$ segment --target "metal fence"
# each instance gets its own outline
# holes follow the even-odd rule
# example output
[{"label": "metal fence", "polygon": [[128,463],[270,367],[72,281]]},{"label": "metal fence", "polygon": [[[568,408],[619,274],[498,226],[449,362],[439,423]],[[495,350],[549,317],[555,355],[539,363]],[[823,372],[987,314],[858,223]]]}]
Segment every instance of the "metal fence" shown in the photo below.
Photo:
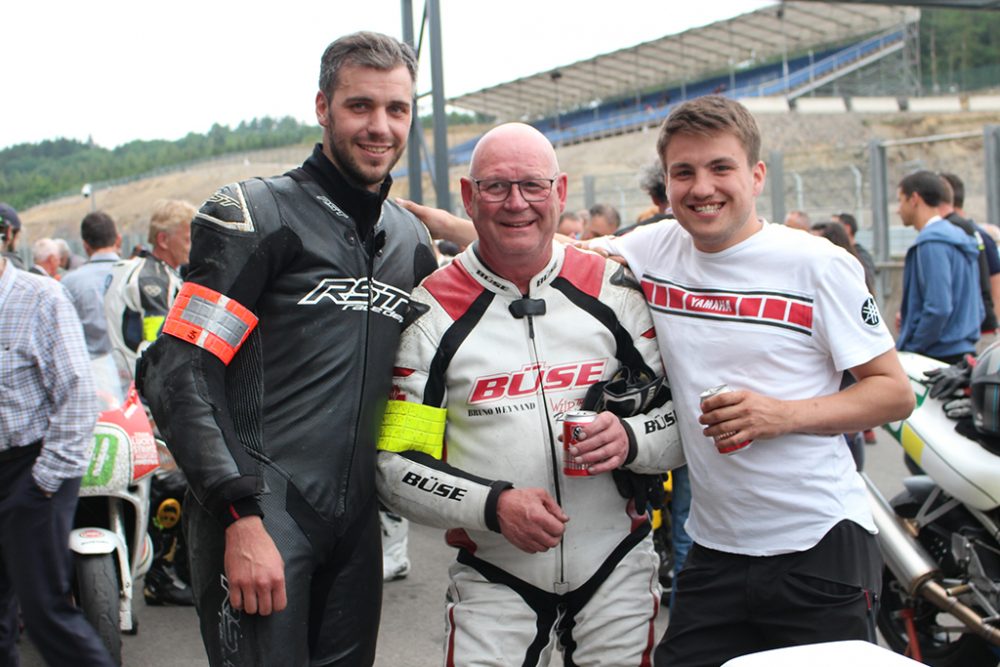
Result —
[{"label": "metal fence", "polygon": [[[954,173],[964,181],[966,191],[964,211],[979,223],[1000,223],[1000,125],[989,125],[978,131],[874,142],[864,145],[793,152],[774,152],[767,156],[768,186],[758,200],[757,213],[773,221],[782,221],[788,211],[795,209],[807,212],[813,222],[829,220],[833,214],[847,212],[855,216],[859,226],[857,241],[874,253],[878,266],[877,288],[880,305],[887,314],[894,313],[898,306],[903,258],[916,235],[915,230],[903,226],[896,212],[897,203],[896,186],[904,175],[920,169]],[[636,172],[583,176],[583,189],[571,189],[567,209],[587,208],[595,202],[611,203],[620,210],[625,225],[650,205],[649,198],[640,190]]]}]

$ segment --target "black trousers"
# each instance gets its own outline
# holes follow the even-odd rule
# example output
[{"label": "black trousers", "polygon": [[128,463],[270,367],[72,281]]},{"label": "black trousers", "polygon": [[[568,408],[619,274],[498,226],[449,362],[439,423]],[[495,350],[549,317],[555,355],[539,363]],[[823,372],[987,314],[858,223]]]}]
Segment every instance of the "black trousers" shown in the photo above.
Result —
[{"label": "black trousers", "polygon": [[874,536],[847,519],[834,526],[817,545],[806,551],[767,557],[753,557],[720,552],[695,544],[678,576],[676,597],[666,634],[655,651],[655,667],[716,667],[735,657],[761,651],[811,643],[846,640],[876,641],[875,622],[877,595],[881,589],[882,562]]},{"label": "black trousers", "polygon": [[78,497],[80,478],[66,480],[51,498],[46,497],[33,480],[31,470],[38,451],[0,463],[0,666],[11,667],[19,664],[17,645],[18,625],[17,611],[19,601],[28,637],[32,639],[49,666],[109,666],[113,664],[107,651],[79,609],[73,605],[71,595],[72,558],[68,541]]},{"label": "black trousers", "polygon": [[382,577],[381,534],[374,495],[361,515],[338,537],[332,529],[311,521],[294,488],[282,477],[266,467],[264,472],[268,493],[260,497],[266,528],[284,560],[287,607],[268,616],[245,614],[232,608],[228,599],[228,583],[224,575],[225,534],[222,525],[188,491],[182,521],[188,548],[193,592],[209,663],[214,667],[305,667],[309,665],[360,667],[373,664],[381,609]]}]

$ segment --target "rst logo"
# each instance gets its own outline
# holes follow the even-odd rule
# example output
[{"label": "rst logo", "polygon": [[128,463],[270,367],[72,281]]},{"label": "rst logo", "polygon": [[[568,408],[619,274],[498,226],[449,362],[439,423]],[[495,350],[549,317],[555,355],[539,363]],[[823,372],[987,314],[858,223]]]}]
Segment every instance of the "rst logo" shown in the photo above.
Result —
[{"label": "rst logo", "polygon": [[607,363],[607,359],[600,359],[552,366],[541,364],[526,365],[521,370],[481,377],[474,380],[469,403],[478,404],[509,398],[519,398],[535,394],[540,390],[546,392],[556,392],[588,387],[599,381],[603,375]]},{"label": "rst logo", "polygon": [[350,278],[332,279],[328,278],[323,280],[297,303],[301,305],[315,305],[324,299],[328,299],[345,310],[365,310],[369,308],[369,299],[371,311],[402,322],[409,299],[408,293],[393,286],[376,281],[369,282],[367,278],[354,279]]}]

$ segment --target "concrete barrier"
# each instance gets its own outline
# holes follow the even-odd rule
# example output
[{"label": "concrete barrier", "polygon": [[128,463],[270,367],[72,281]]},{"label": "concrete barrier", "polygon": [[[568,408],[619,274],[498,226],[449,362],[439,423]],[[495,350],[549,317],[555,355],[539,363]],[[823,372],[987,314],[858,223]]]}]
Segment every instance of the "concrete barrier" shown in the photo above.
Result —
[{"label": "concrete barrier", "polygon": [[741,98],[739,101],[752,113],[787,113],[789,109],[787,100],[781,96],[773,97],[755,97]]},{"label": "concrete barrier", "polygon": [[850,107],[852,111],[862,113],[894,113],[900,110],[898,99],[894,97],[882,96],[877,97],[852,97],[850,100]]},{"label": "concrete barrier", "polygon": [[908,97],[908,110],[912,112],[925,113],[935,113],[942,112],[946,113],[962,111],[961,99],[956,95],[951,96],[915,97]]},{"label": "concrete barrier", "polygon": [[839,97],[800,97],[795,100],[795,110],[801,113],[845,113],[847,109],[843,98]]},{"label": "concrete barrier", "polygon": [[1000,111],[1000,95],[970,95],[968,99],[969,111]]}]

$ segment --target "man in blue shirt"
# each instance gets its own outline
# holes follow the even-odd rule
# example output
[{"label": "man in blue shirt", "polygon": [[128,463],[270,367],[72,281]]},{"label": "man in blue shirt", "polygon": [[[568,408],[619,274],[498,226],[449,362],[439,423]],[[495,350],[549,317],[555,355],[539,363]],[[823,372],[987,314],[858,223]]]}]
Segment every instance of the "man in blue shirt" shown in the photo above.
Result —
[{"label": "man in blue shirt", "polygon": [[105,295],[111,280],[112,267],[120,258],[118,252],[121,242],[121,238],[110,215],[102,211],[95,211],[85,216],[81,223],[81,237],[90,261],[74,271],[67,273],[62,282],[69,295],[83,326],[88,352],[92,358],[110,354],[112,350],[104,304]]},{"label": "man in blue shirt", "polygon": [[918,171],[903,178],[898,187],[899,213],[904,225],[914,227],[919,232],[915,242],[907,252],[904,269],[904,279],[897,350],[915,352],[938,359],[949,364],[957,362],[966,354],[974,352],[985,310],[979,293],[978,248],[976,240],[954,225],[948,223],[938,214],[937,207],[948,198],[947,184],[940,176],[928,171]]}]

